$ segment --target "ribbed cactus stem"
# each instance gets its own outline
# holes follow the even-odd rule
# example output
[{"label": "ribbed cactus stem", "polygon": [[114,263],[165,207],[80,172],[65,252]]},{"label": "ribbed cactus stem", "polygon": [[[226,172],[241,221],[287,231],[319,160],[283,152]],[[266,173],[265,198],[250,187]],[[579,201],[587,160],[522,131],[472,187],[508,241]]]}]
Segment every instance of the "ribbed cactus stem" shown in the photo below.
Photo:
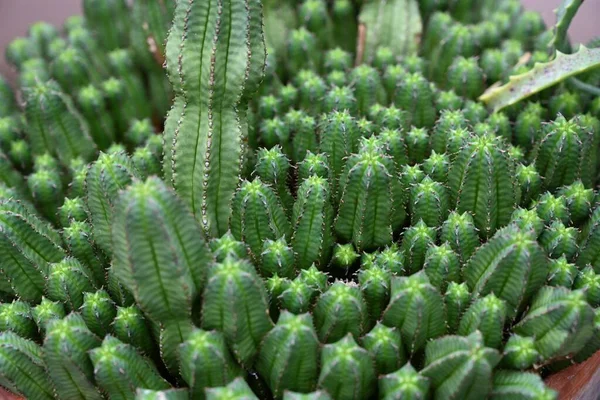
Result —
[{"label": "ribbed cactus stem", "polygon": [[11,331],[24,338],[35,340],[37,339],[37,327],[32,312],[32,308],[28,303],[18,300],[13,300],[13,303],[0,303],[0,331]]},{"label": "ribbed cactus stem", "polygon": [[117,306],[116,310],[116,314],[112,323],[112,330],[115,336],[122,342],[130,344],[135,347],[143,354],[149,357],[154,356],[157,350],[149,330],[149,326],[144,316],[139,308],[135,306],[123,307]]},{"label": "ribbed cactus stem", "polygon": [[420,374],[409,362],[401,368],[394,372],[379,377],[379,386],[380,394],[383,399],[395,399],[399,398],[406,399],[419,399],[428,397],[430,389],[430,383],[428,379]]},{"label": "ribbed cactus stem", "polygon": [[276,325],[264,338],[259,355],[256,368],[259,373],[266,378],[268,384],[276,398],[281,398],[285,391],[309,392],[315,388],[318,372],[319,354],[320,350],[318,337],[313,326],[312,318],[310,314],[293,315],[285,310],[280,316]]},{"label": "ribbed cactus stem", "polygon": [[361,340],[362,347],[366,349],[374,360],[377,374],[380,375],[391,373],[399,369],[406,361],[406,356],[403,345],[400,332],[395,328],[390,328],[378,322]]},{"label": "ribbed cactus stem", "polygon": [[408,277],[393,277],[391,284],[391,297],[389,305],[384,312],[382,321],[386,326],[395,327],[399,329],[406,348],[411,355],[425,346],[427,340],[443,335],[446,331],[445,321],[446,317],[446,311],[441,294],[432,285],[423,271]]},{"label": "ribbed cactus stem", "polygon": [[88,328],[99,337],[103,337],[112,331],[112,324],[116,315],[116,309],[115,304],[106,291],[101,289],[93,293],[84,293],[84,300],[81,309],[81,314]]},{"label": "ribbed cactus stem", "polygon": [[517,396],[524,399],[554,400],[558,398],[558,393],[554,390],[545,385],[540,376],[533,373],[504,370],[501,370],[494,374],[493,383],[493,388],[490,394],[490,398],[496,400]]},{"label": "ribbed cactus stem", "polygon": [[263,250],[261,254],[261,259],[262,261],[259,267],[262,274],[269,277],[275,275],[283,277],[293,277],[295,272],[295,267],[294,252],[292,248],[288,246],[285,238],[281,238],[275,241],[268,239],[264,241]]},{"label": "ribbed cactus stem", "polygon": [[324,346],[321,355],[321,370],[318,381],[318,386],[326,391],[335,399],[368,398],[374,393],[376,379],[374,367],[369,353],[358,345],[350,333],[338,341]]},{"label": "ribbed cactus stem", "polygon": [[190,387],[190,398],[205,399],[205,388],[216,387],[226,385],[235,379],[235,377],[240,375],[241,371],[235,362],[227,347],[224,337],[219,331],[204,331],[196,328],[188,337],[185,342],[180,345],[179,350],[180,368],[182,377]]},{"label": "ribbed cactus stem", "polygon": [[135,399],[135,388],[158,390],[170,388],[170,384],[162,378],[154,365],[138,353],[134,347],[119,340],[113,336],[107,335],[100,346],[90,351],[90,358],[94,368],[94,376],[99,387],[113,399]]},{"label": "ribbed cactus stem", "polygon": [[498,348],[501,344],[503,337],[503,331],[507,316],[507,310],[505,302],[492,294],[490,294],[474,301],[472,305],[467,309],[461,320],[457,333],[462,336],[466,336],[478,330],[482,335],[484,343],[487,347]]},{"label": "ribbed cactus stem", "polygon": [[[236,359],[243,365],[250,365],[257,355],[261,341],[273,325],[268,313],[268,296],[265,288],[254,268],[250,263],[244,260],[234,260],[230,258],[213,266],[209,271],[206,287],[203,295],[202,316],[202,325],[205,330],[218,329],[223,333]],[[254,304],[251,308],[247,307],[248,304]]]},{"label": "ribbed cactus stem", "polygon": [[[263,77],[266,55],[262,24],[262,4],[258,1],[229,0],[224,4],[212,0],[208,3],[177,1],[174,19],[166,44],[167,71],[175,92],[175,101],[167,119],[178,122],[165,124],[169,128],[165,132],[165,176],[191,208],[193,213],[211,235],[220,236],[227,231],[232,199],[239,180],[244,139],[247,135],[247,105],[249,96],[255,92]],[[190,64],[195,66],[190,70],[186,69]]]},{"label": "ribbed cactus stem", "polygon": [[535,340],[530,337],[524,337],[514,334],[508,340],[504,346],[503,353],[502,366],[503,366],[513,369],[518,369],[523,370],[528,369],[534,365],[539,359],[539,353],[535,346]]},{"label": "ribbed cactus stem", "polygon": [[24,95],[26,104],[25,109],[25,115],[29,128],[27,132],[32,148],[33,154],[42,154],[47,152],[58,157],[63,164],[68,165],[71,160],[77,157],[81,157],[86,160],[90,160],[96,153],[96,147],[90,134],[87,123],[76,110],[71,99],[62,91],[53,80],[45,83],[39,82],[33,87],[29,88]]},{"label": "ribbed cactus stem", "polygon": [[8,331],[3,331],[0,335],[0,382],[8,389],[15,393],[30,399],[45,400],[50,400],[55,399],[55,395],[51,381],[45,369],[44,356],[43,349],[36,343],[27,339],[23,338],[12,332]]},{"label": "ribbed cactus stem", "polygon": [[447,313],[447,321],[448,331],[451,333],[456,333],[459,327],[460,320],[461,320],[464,313],[471,303],[471,294],[466,283],[462,283],[450,282],[444,295],[444,299]]},{"label": "ribbed cactus stem", "polygon": [[57,319],[63,319],[66,315],[64,307],[61,302],[54,302],[44,297],[43,297],[41,302],[37,305],[33,307],[31,312],[39,331],[42,333],[45,333],[47,324],[52,320]]},{"label": "ribbed cactus stem", "polygon": [[60,320],[52,320],[48,325],[43,347],[44,351],[44,358],[48,373],[60,398],[85,399],[101,400],[103,397],[94,383],[94,369],[88,354],[90,350],[100,346],[100,339],[87,328],[81,316],[76,313],[72,313]]},{"label": "ribbed cactus stem", "polygon": [[[229,383],[228,385],[215,388],[206,388],[206,400],[259,400],[257,396],[256,396],[243,378],[239,377]],[[182,400],[188,397],[181,397]]]}]

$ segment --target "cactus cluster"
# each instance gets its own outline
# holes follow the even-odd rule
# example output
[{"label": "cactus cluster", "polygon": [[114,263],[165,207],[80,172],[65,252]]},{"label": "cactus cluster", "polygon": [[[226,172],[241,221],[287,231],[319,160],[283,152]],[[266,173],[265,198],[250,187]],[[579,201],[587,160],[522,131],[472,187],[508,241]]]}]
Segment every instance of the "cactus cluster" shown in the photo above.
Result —
[{"label": "cactus cluster", "polygon": [[[84,17],[70,17],[62,29],[40,22],[6,48],[6,58],[20,74],[14,89],[0,80],[0,386],[31,400],[112,399],[554,399],[558,394],[543,384],[543,377],[600,351],[600,154],[600,103],[568,81],[494,114],[476,100],[486,87],[545,60],[555,31],[546,28],[538,14],[524,11],[518,0],[332,0],[135,0],[83,0]],[[406,37],[395,37],[398,21],[412,21]],[[600,75],[590,72],[582,78],[587,85],[599,85]]]}]

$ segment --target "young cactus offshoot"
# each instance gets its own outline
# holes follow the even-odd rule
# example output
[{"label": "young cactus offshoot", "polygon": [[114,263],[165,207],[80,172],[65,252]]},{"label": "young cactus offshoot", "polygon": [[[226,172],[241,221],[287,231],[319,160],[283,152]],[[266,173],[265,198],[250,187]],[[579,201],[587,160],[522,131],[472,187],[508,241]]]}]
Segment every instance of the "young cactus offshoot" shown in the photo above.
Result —
[{"label": "young cactus offshoot", "polygon": [[[6,58],[19,75],[12,87],[0,78],[0,386],[27,399],[325,399],[554,399],[557,393],[544,386],[542,376],[588,358],[600,350],[600,183],[598,74],[590,69],[599,53],[597,42],[575,54],[553,56],[552,51],[571,52],[564,34],[581,1],[564,1],[556,28],[545,29],[538,14],[524,11],[518,0],[481,1],[469,0],[157,0],[153,1],[83,0],[83,16],[69,19],[63,29],[39,22],[7,46]],[[587,72],[541,91],[497,112],[531,78],[533,86],[563,79],[577,69]],[[495,82],[507,84],[497,93],[476,98]],[[545,67],[557,75],[539,76]]]}]

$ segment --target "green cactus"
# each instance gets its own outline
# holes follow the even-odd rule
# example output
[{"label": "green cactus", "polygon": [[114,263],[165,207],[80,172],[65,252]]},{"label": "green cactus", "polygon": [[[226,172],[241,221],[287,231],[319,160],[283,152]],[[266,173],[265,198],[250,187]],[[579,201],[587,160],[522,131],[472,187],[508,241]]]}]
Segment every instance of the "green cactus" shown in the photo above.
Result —
[{"label": "green cactus", "polygon": [[510,225],[505,228],[501,229],[469,259],[463,270],[463,276],[465,281],[474,295],[483,296],[492,293],[506,302],[507,314],[510,318],[514,317],[517,313],[545,282],[549,268],[544,252],[535,240],[533,232],[523,230],[514,225]]},{"label": "green cactus", "polygon": [[570,260],[574,257],[578,250],[577,241],[578,229],[571,227],[566,227],[561,221],[555,220],[547,227],[539,238],[539,242],[551,258],[557,258],[563,256]]},{"label": "green cactus", "polygon": [[84,293],[84,300],[81,309],[81,315],[89,329],[99,337],[103,337],[112,331],[111,325],[113,322],[117,312],[115,304],[106,291],[101,289],[93,293]]},{"label": "green cactus", "polygon": [[407,277],[393,277],[391,283],[391,295],[390,302],[383,315],[382,321],[387,326],[399,328],[405,347],[410,355],[423,348],[428,340],[443,335],[446,331],[445,321],[446,317],[446,310],[442,297],[435,287],[430,284],[429,280],[423,271]]},{"label": "green cactus", "polygon": [[268,239],[274,240],[283,237],[290,237],[291,229],[289,221],[279,199],[273,189],[257,178],[251,182],[245,181],[235,195],[232,202],[231,231],[235,238],[247,243],[254,257],[258,258],[262,251],[264,241]]},{"label": "green cactus", "polygon": [[48,271],[48,277],[46,283],[46,291],[51,300],[62,302],[68,311],[77,311],[83,305],[85,292],[94,292],[97,288],[98,284],[95,280],[92,273],[87,266],[82,264],[75,258],[68,257],[59,262],[50,264]]},{"label": "green cactus", "polygon": [[107,270],[108,261],[102,252],[98,248],[94,240],[94,236],[90,224],[84,221],[73,221],[68,225],[64,227],[63,234],[63,239],[66,246],[69,251],[76,259],[80,261],[89,268],[90,272],[94,279],[99,284],[104,284],[107,280]]},{"label": "green cactus", "polygon": [[158,390],[170,388],[169,383],[162,378],[154,365],[138,353],[135,348],[107,334],[100,346],[91,350],[89,356],[94,367],[94,377],[99,387],[112,399],[135,399],[135,388]]},{"label": "green cactus", "polygon": [[377,374],[380,375],[391,373],[399,369],[406,361],[406,356],[400,334],[396,328],[390,328],[378,322],[361,340],[362,347],[366,349],[374,360]]},{"label": "green cactus", "polygon": [[558,398],[557,392],[547,387],[538,375],[532,373],[512,371],[507,371],[501,370],[494,375],[493,386],[490,396],[491,399],[499,399],[517,396],[522,399],[531,399],[554,400]]},{"label": "green cactus", "polygon": [[58,397],[62,398],[85,399],[102,399],[102,395],[95,385],[94,376],[94,368],[87,352],[101,345],[101,340],[87,328],[82,317],[76,313],[71,313],[64,318],[50,321],[47,326],[47,331],[43,346],[45,362],[49,376],[52,381]]},{"label": "green cactus", "polygon": [[403,235],[401,249],[406,259],[405,267],[405,271],[409,273],[415,273],[423,268],[428,249],[435,243],[436,234],[434,228],[429,228],[421,219],[417,224],[410,227],[405,230]]},{"label": "green cactus", "polygon": [[39,304],[32,308],[31,313],[40,332],[45,334],[47,325],[51,320],[58,319],[63,319],[66,315],[63,304],[59,302],[54,302],[44,297]]},{"label": "green cactus", "polygon": [[116,314],[112,323],[112,331],[117,338],[124,343],[130,344],[138,349],[138,351],[147,356],[153,356],[156,351],[154,342],[148,330],[148,324],[140,309],[135,306],[124,307],[116,306]]},{"label": "green cactus", "polygon": [[379,377],[379,389],[381,398],[385,400],[402,399],[419,399],[428,397],[430,388],[430,383],[428,379],[420,374],[410,363],[406,363],[404,366],[396,371]]},{"label": "green cactus", "polygon": [[600,306],[600,274],[597,274],[591,266],[589,266],[581,270],[580,270],[574,281],[573,285],[573,289],[580,289],[585,292],[587,301],[592,307],[596,307]]},{"label": "green cactus", "polygon": [[[238,377],[225,386],[214,388],[207,388],[205,394],[206,400],[259,400],[243,378]],[[182,399],[187,398],[187,397],[182,397]]]},{"label": "green cactus", "polygon": [[275,241],[268,239],[264,241],[263,250],[261,254],[261,264],[259,267],[263,275],[268,277],[276,275],[284,277],[293,277],[295,272],[294,263],[294,249],[287,245],[285,238],[281,238]]},{"label": "green cactus", "polygon": [[28,125],[27,134],[31,145],[33,154],[42,154],[48,152],[58,157],[64,165],[68,165],[71,160],[77,157],[81,157],[86,160],[91,159],[96,153],[96,147],[89,132],[88,124],[76,110],[70,97],[61,91],[56,82],[50,81],[45,83],[39,82],[34,86],[27,89],[24,94],[25,100],[25,115]]},{"label": "green cactus", "polygon": [[350,333],[338,341],[324,346],[321,355],[321,370],[318,381],[318,386],[326,391],[335,399],[369,398],[374,393],[376,378],[375,371],[369,353],[357,344]]},{"label": "green cactus", "polygon": [[24,338],[33,340],[37,339],[37,328],[32,313],[32,309],[28,303],[19,300],[15,300],[11,303],[0,303],[0,331],[11,331]]},{"label": "green cactus", "polygon": [[411,200],[410,204],[412,223],[414,225],[421,221],[431,227],[435,227],[440,226],[447,216],[448,208],[448,197],[445,186],[427,176],[423,180],[411,188]]},{"label": "green cactus", "polygon": [[432,341],[427,345],[425,357],[425,367],[420,373],[430,379],[432,385],[435,390],[435,399],[443,399],[459,398],[466,399],[477,399],[487,397],[492,389],[492,370],[500,361],[501,357],[497,350],[485,346],[480,332],[476,331],[467,337],[457,336],[448,336]]},{"label": "green cactus", "polygon": [[[250,365],[257,355],[260,342],[273,326],[268,314],[268,298],[264,285],[260,280],[253,266],[244,260],[234,260],[230,258],[210,268],[208,274],[206,286],[203,296],[202,315],[202,325],[204,329],[218,329],[222,331],[237,360],[243,365]],[[247,304],[253,304],[252,309],[248,308]]]},{"label": "green cactus", "polygon": [[493,348],[498,348],[502,342],[503,330],[507,317],[507,308],[505,302],[497,297],[493,293],[474,301],[461,318],[457,333],[462,336],[466,336],[478,330],[482,335],[485,346]]},{"label": "green cactus", "polygon": [[531,337],[524,337],[514,334],[509,338],[504,347],[503,351],[502,366],[513,369],[523,370],[528,369],[538,362],[540,356],[535,344],[535,339]]},{"label": "green cactus", "polygon": [[449,333],[456,333],[459,327],[459,325],[464,313],[471,304],[471,294],[466,283],[462,283],[450,282],[446,290],[444,299],[447,315],[447,325]]},{"label": "green cactus", "polygon": [[183,378],[190,387],[190,397],[202,399],[205,397],[204,390],[209,387],[217,387],[222,385],[226,385],[235,379],[241,372],[229,352],[222,334],[216,331],[204,331],[196,328],[188,337],[185,342],[180,345],[179,354],[181,374]]},{"label": "green cactus", "polygon": [[[243,148],[242,142],[247,135],[246,110],[249,96],[255,92],[263,76],[266,54],[261,17],[261,3],[253,0],[248,3],[231,0],[225,12],[218,12],[217,7],[206,8],[200,3],[177,2],[173,24],[166,43],[167,71],[175,93],[175,100],[167,118],[165,133],[165,179],[171,182],[178,193],[191,208],[193,214],[213,236],[220,236],[227,231],[231,203],[239,178]],[[189,61],[199,67],[189,71],[180,69],[178,65],[189,65]],[[187,34],[191,26],[202,27],[198,34]],[[233,25],[238,34],[226,35]],[[213,95],[207,96],[205,90],[209,90]]]},{"label": "green cactus", "polygon": [[314,390],[318,374],[319,352],[319,341],[313,325],[312,317],[308,314],[294,315],[285,310],[280,316],[276,325],[264,338],[256,365],[257,371],[265,377],[270,388],[276,398],[281,398],[285,391],[307,392]]},{"label": "green cactus", "polygon": [[460,258],[462,263],[466,262],[480,245],[480,241],[471,214],[465,212],[461,214],[453,211],[442,225],[440,237],[440,242],[447,242]]},{"label": "green cactus", "polygon": [[50,400],[55,399],[55,395],[52,383],[45,369],[44,352],[41,347],[32,341],[21,337],[10,331],[4,331],[0,333],[0,381],[2,385],[17,394],[24,396],[29,399],[36,400]]},{"label": "green cactus", "polygon": [[440,246],[433,245],[429,247],[425,255],[424,268],[423,268],[433,286],[437,288],[440,292],[444,292],[450,282],[460,282],[460,261],[458,256],[447,242],[442,245]]},{"label": "green cactus", "polygon": [[230,257],[242,259],[248,257],[248,249],[244,243],[236,240],[230,232],[227,232],[226,234],[219,238],[212,239],[209,244],[210,249],[218,262],[222,262],[228,257]]},{"label": "green cactus", "polygon": [[569,263],[564,255],[559,258],[551,260],[550,263],[550,268],[548,276],[548,286],[562,286],[567,288],[571,288],[578,271],[576,265]]},{"label": "green cactus", "polygon": [[[532,337],[535,341],[535,346],[543,362],[558,357],[574,354],[581,350],[593,333],[593,323],[594,313],[592,308],[586,301],[586,294],[580,290],[571,291],[565,288],[557,287],[543,287],[532,301],[529,309],[523,317],[514,327],[514,333],[523,336]],[[577,328],[571,330],[572,326]]]}]

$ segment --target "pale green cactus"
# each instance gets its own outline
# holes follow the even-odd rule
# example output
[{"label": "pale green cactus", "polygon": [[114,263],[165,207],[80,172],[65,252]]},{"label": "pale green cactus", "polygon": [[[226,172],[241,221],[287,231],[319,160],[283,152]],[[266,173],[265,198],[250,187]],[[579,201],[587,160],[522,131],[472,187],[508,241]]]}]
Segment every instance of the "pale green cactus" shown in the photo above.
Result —
[{"label": "pale green cactus", "polygon": [[108,261],[103,253],[95,243],[94,236],[91,225],[87,222],[83,221],[72,221],[69,225],[65,226],[63,232],[63,239],[67,249],[74,257],[88,267],[92,276],[97,284],[101,285],[107,282],[107,271]]},{"label": "pale green cactus", "polygon": [[540,357],[539,353],[535,345],[535,339],[531,337],[524,337],[514,334],[509,338],[504,347],[503,350],[502,366],[512,369],[516,369],[523,370],[531,368],[534,364],[538,362]]},{"label": "pale green cactus", "polygon": [[[266,56],[261,17],[262,4],[258,1],[253,0],[248,3],[232,0],[228,2],[227,12],[218,12],[217,2],[208,9],[198,2],[187,3],[177,2],[173,22],[166,44],[166,59],[167,71],[175,93],[175,100],[167,118],[165,133],[165,179],[170,182],[191,209],[194,215],[213,236],[220,236],[226,232],[234,193],[239,181],[244,139],[247,135],[247,111],[249,97],[255,92],[263,77]],[[188,34],[192,26],[201,27],[197,35]],[[232,26],[236,27],[237,35],[226,35]],[[181,69],[179,65],[190,65],[190,63],[199,67]],[[209,90],[213,95],[207,96],[205,90]]]},{"label": "pale green cactus", "polygon": [[32,308],[31,312],[40,333],[45,333],[47,324],[52,320],[57,319],[63,319],[66,315],[64,307],[61,302],[54,302],[44,297],[39,304]]}]

